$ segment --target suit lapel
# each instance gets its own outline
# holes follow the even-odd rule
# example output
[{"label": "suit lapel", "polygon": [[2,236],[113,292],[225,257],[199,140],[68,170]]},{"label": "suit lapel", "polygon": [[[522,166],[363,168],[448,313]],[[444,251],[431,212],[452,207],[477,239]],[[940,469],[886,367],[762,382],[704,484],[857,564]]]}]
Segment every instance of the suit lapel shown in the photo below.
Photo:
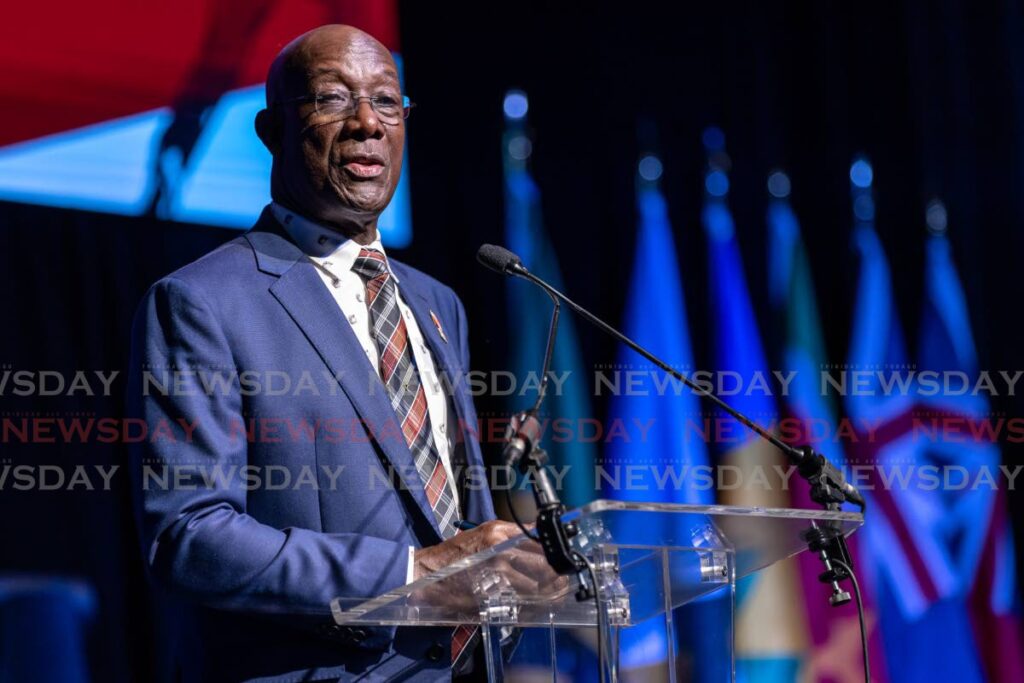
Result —
[{"label": "suit lapel", "polygon": [[279,279],[270,287],[270,292],[284,308],[337,379],[342,389],[363,421],[371,430],[384,455],[399,474],[403,483],[440,539],[436,519],[427,499],[411,452],[406,444],[385,387],[370,364],[350,326],[346,324],[334,300],[312,265],[296,246],[275,230],[257,232],[263,222],[262,218],[256,229],[246,235],[254,249],[260,269],[279,275]]}]

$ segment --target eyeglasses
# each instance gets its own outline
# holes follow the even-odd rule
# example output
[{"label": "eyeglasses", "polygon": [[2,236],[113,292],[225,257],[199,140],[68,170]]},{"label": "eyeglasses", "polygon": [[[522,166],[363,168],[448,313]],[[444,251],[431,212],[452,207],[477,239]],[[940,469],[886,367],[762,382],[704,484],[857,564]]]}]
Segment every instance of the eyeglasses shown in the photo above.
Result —
[{"label": "eyeglasses", "polygon": [[399,99],[390,95],[358,96],[346,91],[341,90],[305,95],[285,100],[276,101],[273,105],[279,105],[292,103],[313,104],[316,116],[330,122],[347,119],[355,115],[361,101],[367,100],[382,123],[393,125],[408,117],[413,104],[406,95]]}]

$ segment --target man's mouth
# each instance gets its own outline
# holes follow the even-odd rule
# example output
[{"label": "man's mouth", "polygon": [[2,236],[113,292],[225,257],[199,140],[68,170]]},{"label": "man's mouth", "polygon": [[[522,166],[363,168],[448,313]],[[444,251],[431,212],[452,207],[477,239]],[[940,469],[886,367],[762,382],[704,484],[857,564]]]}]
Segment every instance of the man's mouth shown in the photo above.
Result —
[{"label": "man's mouth", "polygon": [[385,164],[383,158],[377,155],[358,155],[343,160],[342,167],[353,177],[359,179],[371,179],[379,176],[385,171]]}]

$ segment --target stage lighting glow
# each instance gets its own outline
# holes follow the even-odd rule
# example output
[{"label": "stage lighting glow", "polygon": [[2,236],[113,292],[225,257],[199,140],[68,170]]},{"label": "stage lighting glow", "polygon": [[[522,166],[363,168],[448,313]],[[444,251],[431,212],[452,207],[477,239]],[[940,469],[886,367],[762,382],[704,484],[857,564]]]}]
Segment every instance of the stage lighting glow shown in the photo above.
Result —
[{"label": "stage lighting glow", "polygon": [[729,182],[728,177],[723,171],[715,170],[708,173],[705,178],[705,186],[707,193],[715,197],[723,197],[728,193],[729,187]]},{"label": "stage lighting glow", "polygon": [[850,180],[856,186],[862,188],[868,188],[872,185],[873,179],[873,170],[871,164],[864,158],[856,160],[851,166],[850,171]]},{"label": "stage lighting glow", "polygon": [[723,150],[725,146],[725,134],[721,129],[715,126],[710,126],[703,131],[702,140],[705,149],[710,152]]},{"label": "stage lighting glow", "polygon": [[503,108],[505,116],[510,119],[517,120],[524,118],[528,111],[528,99],[524,91],[517,90],[509,90],[504,99]]},{"label": "stage lighting glow", "polygon": [[767,185],[770,195],[776,198],[783,198],[788,197],[791,191],[791,183],[787,174],[781,171],[775,171],[769,175]]},{"label": "stage lighting glow", "polygon": [[945,234],[947,227],[948,217],[946,208],[941,200],[934,199],[926,206],[926,223],[930,231],[935,234]]},{"label": "stage lighting glow", "polygon": [[514,159],[521,161],[529,158],[532,152],[532,143],[529,138],[523,135],[518,135],[509,139],[508,146],[508,153]]},{"label": "stage lighting glow", "polygon": [[856,218],[861,221],[871,221],[874,219],[875,211],[873,199],[869,195],[865,194],[855,198],[853,205],[853,211]]},{"label": "stage lighting glow", "polygon": [[0,199],[4,200],[129,215],[136,215],[145,211],[152,193],[151,169],[154,162],[154,140],[166,129],[172,118],[170,110],[162,108],[0,148]]},{"label": "stage lighting glow", "polygon": [[661,177],[663,170],[662,164],[656,156],[652,155],[647,155],[640,160],[638,167],[638,172],[643,179],[649,181],[655,181]]}]

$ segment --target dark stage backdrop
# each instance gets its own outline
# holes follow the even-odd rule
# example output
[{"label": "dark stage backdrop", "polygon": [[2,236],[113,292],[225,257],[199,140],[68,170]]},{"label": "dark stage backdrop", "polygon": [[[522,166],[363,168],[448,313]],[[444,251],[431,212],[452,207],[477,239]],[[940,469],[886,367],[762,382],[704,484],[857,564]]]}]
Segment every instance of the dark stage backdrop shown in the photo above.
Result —
[{"label": "dark stage backdrop", "polygon": [[[922,289],[925,202],[940,195],[949,209],[949,234],[968,296],[982,369],[1021,368],[1021,257],[1024,253],[1024,12],[1019,3],[909,0],[903,2],[694,4],[636,2],[578,12],[527,3],[475,3],[441,13],[434,3],[402,2],[400,33],[408,93],[419,104],[409,122],[413,241],[393,254],[451,284],[464,300],[470,318],[475,369],[501,369],[508,353],[503,283],[472,258],[479,243],[503,241],[501,165],[502,97],[510,86],[528,91],[534,143],[532,169],[543,194],[544,223],[559,254],[566,286],[579,302],[614,322],[620,319],[636,229],[634,175],[641,149],[637,127],[657,130],[657,149],[665,168],[662,184],[676,233],[698,363],[708,365],[708,302],[700,213],[705,162],[700,133],[709,124],[723,128],[733,163],[731,201],[750,283],[766,282],[765,178],[771,169],[784,166],[793,182],[792,200],[809,250],[831,359],[846,356],[856,271],[850,243],[849,163],[855,154],[866,153],[874,164],[878,230],[892,260],[898,307],[913,349]],[[1,367],[40,370],[109,370],[124,366],[134,306],[150,283],[237,234],[237,230],[6,203],[0,205]],[[99,610],[91,631],[89,656],[97,680],[129,680],[146,671],[148,614],[124,480],[118,475],[113,492],[0,492],[1,569],[85,576],[100,594]],[[42,464],[124,464],[119,446],[2,445],[0,461]],[[3,398],[3,413],[119,415],[121,385],[107,398]],[[613,361],[616,346],[596,334],[582,334],[583,351],[589,364]],[[1024,416],[1021,397],[995,398],[995,412]],[[764,286],[751,286],[758,310],[767,311]],[[481,412],[500,411],[505,405],[483,397]],[[1019,464],[1020,450],[1006,444],[1003,458]],[[1021,496],[1013,495],[1014,521],[1020,518]]]}]

